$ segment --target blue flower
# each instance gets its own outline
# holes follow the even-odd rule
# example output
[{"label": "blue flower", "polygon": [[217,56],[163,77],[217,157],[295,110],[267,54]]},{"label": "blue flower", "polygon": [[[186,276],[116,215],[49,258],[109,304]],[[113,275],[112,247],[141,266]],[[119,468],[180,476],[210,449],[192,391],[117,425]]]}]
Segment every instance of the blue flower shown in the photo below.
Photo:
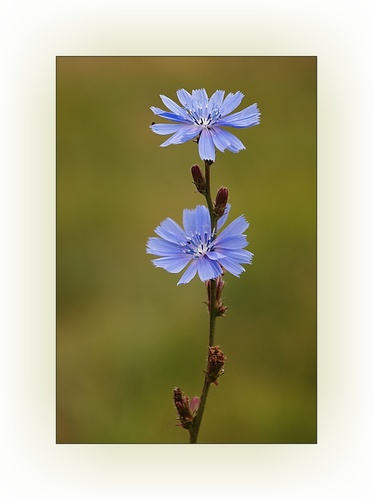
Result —
[{"label": "blue flower", "polygon": [[150,107],[154,114],[177,123],[169,124],[153,124],[149,127],[156,133],[162,135],[174,134],[162,144],[162,148],[171,144],[179,144],[198,137],[199,154],[202,160],[215,161],[215,147],[222,152],[226,149],[235,153],[246,148],[242,142],[235,136],[221,127],[245,128],[260,124],[260,113],[256,103],[238,112],[230,114],[241,102],[244,96],[243,92],[230,93],[224,98],[225,91],[217,90],[209,99],[205,89],[193,90],[191,94],[184,89],[177,90],[177,95],[182,107],[166,96],[160,95],[164,105],[171,111],[165,111],[156,107]]},{"label": "blue flower", "polygon": [[[147,253],[160,257],[152,261],[156,267],[161,267],[172,273],[177,273],[181,271],[189,264],[178,284],[188,283],[197,273],[202,281],[214,279],[223,274],[225,270],[238,277],[245,270],[241,264],[251,264],[253,253],[243,249],[248,245],[244,231],[248,228],[249,224],[243,216],[238,217],[232,222],[218,235],[212,234],[209,210],[203,205],[199,205],[194,210],[184,209],[183,214],[184,230],[174,221],[167,217],[154,231],[160,237],[152,237],[147,240]],[[225,213],[217,222],[217,231],[221,228],[227,219],[230,208],[228,203]]]}]

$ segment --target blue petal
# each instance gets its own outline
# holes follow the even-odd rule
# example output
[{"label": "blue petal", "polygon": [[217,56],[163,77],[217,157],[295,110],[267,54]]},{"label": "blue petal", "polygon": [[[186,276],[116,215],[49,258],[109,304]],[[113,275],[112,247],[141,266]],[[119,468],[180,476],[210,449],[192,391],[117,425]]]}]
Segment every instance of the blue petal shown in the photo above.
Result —
[{"label": "blue petal", "polygon": [[154,132],[160,135],[165,135],[172,134],[178,131],[183,125],[179,124],[155,124],[150,126],[153,132]]},{"label": "blue petal", "polygon": [[185,284],[191,281],[194,277],[197,271],[197,260],[193,260],[182,276],[177,284],[177,285],[181,284]]},{"label": "blue petal", "polygon": [[227,258],[223,260],[222,261],[222,266],[229,272],[234,275],[238,277],[241,273],[245,271],[245,269],[238,263],[231,259]]},{"label": "blue petal", "polygon": [[177,273],[181,271],[188,263],[192,257],[183,254],[178,257],[163,257],[156,259],[152,261],[155,267],[165,268],[164,269],[171,273]]},{"label": "blue petal", "polygon": [[249,227],[249,223],[248,223],[243,215],[240,216],[233,221],[220,233],[216,239],[216,242],[224,241],[227,238],[231,236],[235,236],[240,234],[244,231]]},{"label": "blue petal", "polygon": [[260,123],[260,112],[256,104],[254,104],[241,111],[228,116],[223,119],[219,120],[218,125],[221,126],[228,126],[236,128],[245,128],[257,125]]},{"label": "blue petal", "polygon": [[235,109],[241,102],[244,96],[244,94],[243,93],[238,91],[235,94],[229,93],[226,97],[220,109],[221,116],[223,117],[227,115]]},{"label": "blue petal", "polygon": [[148,239],[146,252],[158,256],[165,256],[180,255],[181,251],[181,247],[178,243],[174,243],[161,238],[153,237]]},{"label": "blue petal", "polygon": [[178,224],[170,218],[166,218],[155,230],[155,233],[159,236],[173,243],[179,243],[182,241],[186,241],[186,238],[184,232]]},{"label": "blue petal", "polygon": [[207,118],[208,112],[207,113],[208,105],[208,97],[206,92],[205,89],[200,89],[192,91],[193,107],[194,114],[196,115],[197,119],[200,118]]},{"label": "blue petal", "polygon": [[211,96],[210,101],[219,109],[223,102],[225,92],[221,90],[218,90]]},{"label": "blue petal", "polygon": [[216,260],[218,261],[225,258],[227,250],[226,251],[225,249],[223,254],[215,249],[214,250],[210,250],[208,253],[208,258],[212,260]]},{"label": "blue petal", "polygon": [[[226,250],[225,248],[224,252],[224,256],[229,259],[238,263],[244,264],[251,264],[254,254],[251,252],[243,249],[233,250]],[[224,266],[224,261],[222,261],[222,265]]]},{"label": "blue petal", "polygon": [[174,121],[187,124],[194,123],[192,119],[188,116],[184,117],[176,114],[161,110],[162,109],[151,107],[150,109],[157,115],[168,120]]},{"label": "blue petal", "polygon": [[192,96],[193,104],[196,110],[199,108],[206,108],[209,99],[205,89],[198,89],[192,91]]},{"label": "blue petal", "polygon": [[231,204],[228,203],[226,206],[223,216],[218,220],[217,225],[217,230],[219,231],[220,229],[225,223],[227,219],[231,208]]},{"label": "blue petal", "polygon": [[160,95],[161,99],[165,106],[171,110],[174,113],[185,118],[183,119],[188,118],[187,112],[172,100],[164,95]]},{"label": "blue petal", "polygon": [[211,220],[209,212],[206,206],[202,205],[198,205],[195,210],[195,231],[202,236],[205,234],[207,234],[209,238],[211,235]]},{"label": "blue petal", "polygon": [[216,250],[221,252],[224,253],[226,248],[227,249],[234,249],[236,250],[241,249],[247,246],[248,244],[246,238],[247,237],[243,235],[239,235],[229,236],[224,238],[220,238],[221,235],[215,239],[215,246]]},{"label": "blue petal", "polygon": [[246,148],[241,141],[235,136],[231,133],[219,127],[215,126],[211,131],[213,140],[216,147],[222,151],[225,149],[227,149],[232,152],[236,153]]},{"label": "blue petal", "polygon": [[196,229],[195,214],[195,210],[185,209],[184,208],[183,215],[183,224],[186,235],[190,237],[191,238],[195,233]]},{"label": "blue petal", "polygon": [[230,142],[226,140],[224,134],[221,134],[221,129],[218,129],[220,128],[216,126],[212,128],[209,130],[215,147],[221,151],[222,153],[230,144]]},{"label": "blue petal", "polygon": [[188,109],[192,109],[193,105],[192,97],[191,94],[184,89],[179,89],[177,92],[177,96],[179,100],[184,107]]},{"label": "blue petal", "polygon": [[212,279],[214,279],[221,275],[223,272],[220,266],[217,261],[212,261],[206,257],[198,259],[198,272],[199,276],[202,281],[206,281]]},{"label": "blue petal", "polygon": [[157,107],[151,106],[150,108],[155,115],[160,115],[167,112],[165,112],[165,111]]},{"label": "blue petal", "polygon": [[199,128],[194,125],[179,125],[179,128],[176,133],[159,146],[165,147],[171,144],[180,144],[192,139],[196,137],[199,133]]},{"label": "blue petal", "polygon": [[199,153],[200,156],[202,160],[206,160],[215,161],[215,149],[213,141],[211,135],[209,131],[205,129],[203,129],[200,136],[198,145]]}]

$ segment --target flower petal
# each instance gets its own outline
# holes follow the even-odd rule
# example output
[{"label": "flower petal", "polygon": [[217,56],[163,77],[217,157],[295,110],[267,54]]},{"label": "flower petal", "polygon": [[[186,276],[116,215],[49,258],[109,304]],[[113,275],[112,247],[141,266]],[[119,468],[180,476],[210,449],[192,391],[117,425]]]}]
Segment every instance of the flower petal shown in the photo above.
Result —
[{"label": "flower petal", "polygon": [[155,229],[155,233],[162,238],[173,243],[177,243],[178,244],[182,241],[186,241],[186,238],[184,232],[180,226],[171,218],[167,218]]},{"label": "flower petal", "polygon": [[171,99],[166,96],[162,95],[160,95],[160,97],[165,106],[169,109],[174,113],[184,118],[188,118],[187,112]]},{"label": "flower petal", "polygon": [[228,203],[225,208],[223,216],[218,220],[217,225],[217,230],[219,231],[220,229],[225,223],[227,219],[231,208],[231,204]]},{"label": "flower petal", "polygon": [[211,131],[213,140],[215,145],[219,150],[224,151],[225,148],[232,152],[236,153],[240,151],[245,149],[245,147],[241,141],[237,137],[231,133],[217,126],[215,126]]},{"label": "flower petal", "polygon": [[159,108],[152,107],[150,108],[153,112],[153,113],[159,116],[168,120],[174,121],[187,124],[194,123],[192,119],[188,116],[184,117],[176,114],[165,111]]},{"label": "flower petal", "polygon": [[209,236],[211,235],[211,220],[209,212],[206,206],[202,205],[198,205],[195,210],[195,227],[194,232],[196,232],[202,236],[206,234]]},{"label": "flower petal", "polygon": [[195,233],[196,229],[195,214],[195,210],[185,209],[183,211],[183,224],[185,233],[190,239]]},{"label": "flower petal", "polygon": [[248,243],[245,236],[241,234],[233,235],[229,236],[222,239],[220,236],[215,239],[215,247],[217,251],[224,253],[226,249],[232,249],[237,250],[246,247]]},{"label": "flower petal", "polygon": [[167,112],[157,107],[153,106],[150,107],[150,108],[152,112],[156,115],[161,115]]},{"label": "flower petal", "polygon": [[223,272],[220,266],[217,261],[211,261],[208,257],[204,256],[206,257],[198,259],[198,273],[201,281],[205,281],[216,278],[222,274]]},{"label": "flower petal", "polygon": [[239,112],[235,113],[220,120],[219,119],[218,126],[228,126],[236,128],[245,128],[257,125],[260,123],[260,112],[256,103],[250,106]]},{"label": "flower petal", "polygon": [[213,140],[209,130],[203,129],[200,136],[198,144],[199,154],[202,160],[206,160],[215,161],[215,149]]},{"label": "flower petal", "polygon": [[225,258],[225,252],[228,250],[224,250],[224,253],[222,253],[218,251],[215,249],[208,251],[208,258],[212,260],[216,260],[218,261]]},{"label": "flower petal", "polygon": [[245,269],[238,263],[233,260],[234,259],[225,258],[222,262],[223,267],[229,272],[235,276],[237,277],[243,272],[245,272]]},{"label": "flower petal", "polygon": [[245,95],[241,92],[239,91],[234,94],[230,93],[229,93],[224,100],[220,109],[221,116],[223,117],[227,115],[233,111],[234,109],[238,107],[242,100],[244,96]]},{"label": "flower petal", "polygon": [[225,92],[221,90],[218,90],[211,96],[210,101],[218,108],[220,108],[223,102]]},{"label": "flower petal", "polygon": [[235,236],[241,233],[246,230],[249,226],[249,223],[248,223],[243,215],[240,216],[233,221],[220,233],[216,239],[216,243],[223,241],[227,238],[231,236]]},{"label": "flower petal", "polygon": [[164,269],[171,273],[177,273],[181,271],[188,263],[192,257],[185,254],[181,254],[177,257],[162,257],[158,259],[155,259],[152,261],[155,267],[165,268]]},{"label": "flower petal", "polygon": [[177,285],[181,284],[185,284],[191,281],[194,277],[197,271],[197,260],[193,260],[182,276],[177,284]]},{"label": "flower petal", "polygon": [[221,134],[221,129],[216,126],[210,129],[210,131],[211,137],[216,148],[220,150],[222,152],[230,145],[229,141],[226,140],[224,134]]},{"label": "flower petal", "polygon": [[149,127],[153,130],[152,131],[160,135],[165,135],[172,134],[180,130],[180,127],[184,126],[183,125],[179,124],[154,124]]},{"label": "flower petal", "polygon": [[162,238],[152,237],[148,239],[146,252],[153,255],[160,256],[180,255],[181,251],[180,245],[177,243],[171,242]]},{"label": "flower petal", "polygon": [[192,90],[192,96],[193,104],[196,110],[199,109],[205,109],[207,108],[207,104],[209,99],[205,89],[203,88],[203,89]]},{"label": "flower petal", "polygon": [[179,100],[184,107],[188,109],[192,109],[193,103],[192,97],[191,94],[184,89],[180,89],[176,92]]},{"label": "flower petal", "polygon": [[180,144],[192,139],[196,137],[199,132],[199,128],[194,125],[179,125],[179,128],[174,135],[173,135],[163,143],[159,146],[165,147],[171,144]]},{"label": "flower petal", "polygon": [[225,249],[224,252],[224,256],[229,259],[233,261],[233,260],[239,263],[251,264],[254,255],[252,252],[242,249],[235,250],[231,250]]}]

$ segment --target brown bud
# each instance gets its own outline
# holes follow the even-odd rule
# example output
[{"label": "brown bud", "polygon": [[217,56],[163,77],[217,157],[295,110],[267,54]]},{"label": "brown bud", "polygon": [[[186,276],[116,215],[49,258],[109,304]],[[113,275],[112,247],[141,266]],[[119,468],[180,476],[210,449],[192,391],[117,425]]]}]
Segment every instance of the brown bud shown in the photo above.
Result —
[{"label": "brown bud", "polygon": [[173,391],[173,396],[174,404],[176,408],[178,414],[178,418],[182,427],[186,429],[190,429],[192,423],[199,404],[199,398],[193,398],[191,404],[188,396],[184,396],[180,388],[176,387]]},{"label": "brown bud", "polygon": [[221,187],[218,191],[216,196],[214,212],[218,219],[219,218],[223,216],[228,200],[228,189],[225,187]]},{"label": "brown bud", "polygon": [[216,281],[216,315],[219,316],[225,316],[225,314],[226,310],[227,312],[228,306],[224,306],[222,296],[221,298],[223,287],[224,289],[225,283],[221,277],[222,276],[219,276]]},{"label": "brown bud", "polygon": [[208,357],[207,376],[209,382],[218,385],[217,379],[224,373],[224,366],[226,357],[222,351],[221,352],[220,346],[214,346],[209,348]]},{"label": "brown bud", "polygon": [[199,166],[195,165],[191,167],[191,171],[194,183],[197,189],[201,194],[205,194],[206,192],[206,182],[202,172]]},{"label": "brown bud", "polygon": [[[219,277],[216,278],[216,284],[215,307],[215,312],[216,316],[224,316],[229,306],[224,306],[222,297],[222,291],[225,285],[225,283],[220,275]],[[209,313],[211,314],[211,280],[206,281],[207,294],[208,300],[205,302],[207,305]]]}]

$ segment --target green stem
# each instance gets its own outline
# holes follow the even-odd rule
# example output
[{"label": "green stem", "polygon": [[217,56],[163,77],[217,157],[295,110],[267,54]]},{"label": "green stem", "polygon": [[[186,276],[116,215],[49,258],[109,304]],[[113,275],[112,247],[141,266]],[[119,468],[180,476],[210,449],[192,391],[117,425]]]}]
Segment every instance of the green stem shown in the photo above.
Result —
[{"label": "green stem", "polygon": [[200,401],[199,407],[196,415],[193,421],[192,427],[190,429],[190,444],[196,444],[197,442],[198,434],[203,414],[205,406],[210,385],[210,384],[206,374],[205,378],[201,396]]},{"label": "green stem", "polygon": [[[208,372],[208,366],[206,366],[205,377],[201,395],[199,407],[190,430],[190,443],[193,444],[197,443],[198,434],[204,411],[211,382],[209,381]],[[210,347],[214,345],[216,314],[216,280],[211,279],[210,282],[209,311],[210,315],[209,328],[209,345]],[[217,218],[214,212],[214,206],[211,198],[210,177],[210,167],[213,162],[205,161],[205,169],[206,191],[205,196],[210,215],[211,223],[211,230],[213,235],[215,234]]]},{"label": "green stem", "polygon": [[210,312],[209,333],[209,345],[210,347],[214,345],[215,328],[216,316],[216,280],[210,280],[211,289],[210,292]]},{"label": "green stem", "polygon": [[212,164],[211,162],[205,160],[205,173],[206,189],[205,196],[208,208],[210,214],[211,224],[211,228],[212,234],[214,234],[216,229],[216,216],[214,212],[214,207],[211,196],[210,177],[210,168]]}]

